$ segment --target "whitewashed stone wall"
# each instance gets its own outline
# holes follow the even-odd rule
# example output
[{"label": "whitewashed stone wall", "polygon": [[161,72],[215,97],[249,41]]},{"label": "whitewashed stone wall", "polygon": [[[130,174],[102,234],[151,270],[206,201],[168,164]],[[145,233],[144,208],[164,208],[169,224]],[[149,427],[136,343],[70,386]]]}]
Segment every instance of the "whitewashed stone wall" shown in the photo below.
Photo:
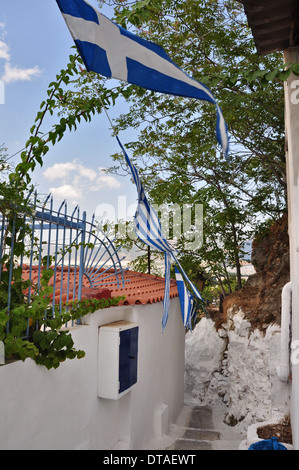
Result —
[{"label": "whitewashed stone wall", "polygon": [[226,423],[246,429],[250,424],[271,419],[276,419],[289,413],[290,391],[290,383],[281,382],[277,376],[276,369],[279,363],[280,339],[280,326],[271,324],[267,329],[265,335],[258,330],[252,330],[250,322],[245,319],[243,312],[239,311],[238,313],[228,318],[227,323],[217,332],[211,319],[203,318],[198,324],[192,333],[186,333],[186,351],[185,378],[186,396],[189,401],[204,404],[214,404],[222,401],[227,405]]},{"label": "whitewashed stone wall", "polygon": [[186,343],[185,364],[185,392],[186,396],[189,401],[197,401],[203,404],[209,404],[214,402],[214,400],[219,398],[218,392],[220,392],[220,388],[225,377],[221,372],[222,363],[226,348],[226,340],[219,335],[215,329],[214,324],[211,319],[206,318],[202,318],[193,331],[186,334],[185,345]]},{"label": "whitewashed stone wall", "polygon": [[[171,423],[175,422],[184,402],[184,357],[185,337],[181,314],[179,298],[170,300],[170,313],[166,328],[162,331],[161,322],[163,311],[163,303],[106,308],[84,317],[84,324],[74,326],[71,330],[76,349],[83,349],[86,353],[85,358],[65,361],[57,370],[50,370],[35,364],[29,357],[25,362],[17,361],[0,366],[0,450],[118,450],[143,449],[163,434],[168,432]],[[98,397],[98,328],[103,325],[121,320],[139,324],[138,356],[138,379],[136,385],[127,393],[116,400]],[[109,366],[113,367],[113,357],[109,361]]]}]

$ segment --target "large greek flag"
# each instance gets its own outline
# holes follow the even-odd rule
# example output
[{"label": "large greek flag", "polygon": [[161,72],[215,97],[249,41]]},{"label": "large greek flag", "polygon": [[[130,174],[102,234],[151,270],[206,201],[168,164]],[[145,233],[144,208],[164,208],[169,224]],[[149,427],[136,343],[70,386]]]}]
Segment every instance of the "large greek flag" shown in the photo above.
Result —
[{"label": "large greek flag", "polygon": [[[88,71],[99,73],[105,76],[120,79],[156,91],[206,100],[215,104],[217,111],[217,136],[226,155],[228,148],[228,140],[225,123],[220,109],[210,91],[203,85],[190,78],[176,66],[159,46],[139,38],[120,27],[95,10],[86,2],[82,0],[56,0],[64,17]],[[118,137],[116,137],[123,152],[137,188],[138,198],[138,204],[134,220],[134,226],[136,234],[143,242],[155,249],[162,251],[165,257],[165,278],[164,311],[162,321],[163,331],[167,322],[169,312],[170,270],[173,261],[179,269],[176,274],[183,321],[185,327],[190,327],[194,310],[193,297],[182,284],[184,278],[193,292],[194,296],[201,300],[202,298],[194,285],[188,277],[177,259],[177,254],[169,244],[162,232],[161,225],[157,215],[147,199],[136,168],[130,160]]]},{"label": "large greek flag", "polygon": [[203,84],[193,79],[184,72],[173,62],[162,48],[156,44],[145,40],[133,34],[110,20],[83,0],[56,0],[77,47],[88,71],[92,71],[110,78],[115,78],[144,88],[163,93],[204,100],[213,103],[216,107],[217,116],[216,135],[226,157],[228,153],[229,145],[227,127],[220,108],[210,90]]}]

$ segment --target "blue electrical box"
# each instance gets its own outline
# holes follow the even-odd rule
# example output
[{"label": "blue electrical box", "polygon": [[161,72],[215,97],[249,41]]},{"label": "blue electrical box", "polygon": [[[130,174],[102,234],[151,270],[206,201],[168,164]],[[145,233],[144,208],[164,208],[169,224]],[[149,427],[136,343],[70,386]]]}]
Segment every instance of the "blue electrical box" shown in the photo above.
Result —
[{"label": "blue electrical box", "polygon": [[99,328],[98,359],[98,396],[104,398],[117,399],[130,390],[137,384],[138,356],[138,341],[139,327],[134,323],[123,321],[118,321],[104,325]]},{"label": "blue electrical box", "polygon": [[138,346],[138,327],[134,327],[120,331],[119,364],[119,394],[126,390],[132,387],[137,381],[137,368]]}]

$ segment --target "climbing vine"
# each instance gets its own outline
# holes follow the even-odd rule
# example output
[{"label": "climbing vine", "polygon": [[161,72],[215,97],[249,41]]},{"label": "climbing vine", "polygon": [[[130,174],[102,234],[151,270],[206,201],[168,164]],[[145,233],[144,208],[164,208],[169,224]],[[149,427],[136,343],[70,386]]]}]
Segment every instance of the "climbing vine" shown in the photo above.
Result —
[{"label": "climbing vine", "polygon": [[[118,304],[124,297],[97,299],[84,299],[80,301],[76,300],[65,303],[61,310],[57,304],[53,308],[50,295],[53,291],[53,287],[48,284],[54,273],[52,269],[46,268],[47,260],[45,256],[44,264],[41,274],[41,280],[38,287],[32,282],[22,280],[22,273],[19,267],[14,268],[14,282],[12,288],[12,302],[8,313],[8,307],[2,308],[8,292],[7,276],[5,276],[0,289],[0,340],[4,342],[6,359],[21,359],[32,358],[35,362],[48,368],[56,368],[67,359],[81,358],[85,356],[85,351],[74,349],[74,344],[70,331],[64,326],[78,322],[83,317],[89,313]],[[32,290],[32,300],[29,304],[26,296],[29,286]]]},{"label": "climbing vine", "polygon": [[[61,140],[67,130],[75,131],[82,118],[89,122],[93,113],[101,111],[102,105],[96,97],[92,99],[82,99],[80,105],[71,110],[66,117],[60,117],[58,111],[66,100],[70,105],[72,94],[71,85],[81,72],[81,59],[76,55],[71,55],[69,64],[56,76],[56,80],[50,83],[47,92],[47,99],[42,102],[34,123],[30,130],[30,136],[20,156],[21,160],[14,169],[8,169],[8,178],[0,181],[0,211],[2,215],[2,245],[0,249],[0,271],[1,275],[0,292],[0,341],[4,342],[6,359],[23,359],[30,358],[49,369],[58,367],[64,360],[84,357],[84,351],[75,350],[71,332],[64,326],[77,321],[88,313],[117,304],[124,298],[92,299],[68,302],[61,307],[51,304],[51,294],[54,288],[48,284],[53,274],[53,270],[48,268],[46,258],[42,260],[41,278],[38,285],[22,278],[22,269],[19,265],[19,257],[27,254],[24,241],[25,235],[31,234],[31,229],[25,218],[33,214],[33,206],[31,202],[31,195],[34,189],[31,179],[31,175],[37,164],[42,165],[50,146]],[[49,132],[43,133],[42,126],[46,116],[59,116],[59,122],[54,124]],[[102,98],[103,103],[110,99],[112,92],[105,92]],[[31,289],[30,301],[29,303],[27,293]],[[33,248],[36,252],[33,256],[38,256],[37,248]]]}]

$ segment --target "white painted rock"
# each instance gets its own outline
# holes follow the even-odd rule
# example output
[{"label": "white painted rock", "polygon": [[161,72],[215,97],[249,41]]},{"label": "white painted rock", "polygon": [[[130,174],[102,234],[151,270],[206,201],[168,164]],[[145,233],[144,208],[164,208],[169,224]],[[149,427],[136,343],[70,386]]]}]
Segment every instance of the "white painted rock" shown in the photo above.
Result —
[{"label": "white painted rock", "polygon": [[[215,373],[221,369],[224,351],[226,347],[226,341],[220,337],[214,327],[213,321],[204,317],[196,326],[194,330],[186,334],[185,365],[185,385],[186,393],[189,399],[196,399],[200,401],[206,401],[207,392]],[[217,386],[217,378],[216,383]]]}]

